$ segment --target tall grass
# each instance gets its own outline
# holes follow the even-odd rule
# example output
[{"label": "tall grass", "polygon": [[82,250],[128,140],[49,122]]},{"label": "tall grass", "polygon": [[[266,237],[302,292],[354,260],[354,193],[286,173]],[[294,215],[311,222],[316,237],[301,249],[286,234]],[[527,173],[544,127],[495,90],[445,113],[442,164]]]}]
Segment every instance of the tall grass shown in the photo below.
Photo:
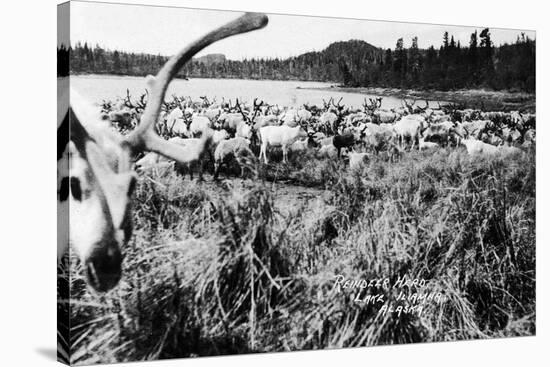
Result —
[{"label": "tall grass", "polygon": [[[441,150],[435,153],[412,152],[393,165],[376,156],[361,169],[350,172],[340,161],[291,158],[291,164],[271,163],[259,171],[260,180],[228,180],[218,183],[189,181],[170,171],[155,172],[140,180],[134,202],[134,237],[124,252],[123,279],[114,290],[105,295],[92,294],[83,284],[78,263],[71,268],[71,360],[78,364],[271,351],[284,351],[526,335],[535,334],[535,154],[474,160],[460,150]],[[351,291],[340,291],[334,286],[336,274],[351,279],[395,278],[404,276],[428,280],[427,290],[445,295],[441,303],[427,303],[422,314],[379,313],[380,306],[355,302]],[[285,203],[286,210],[279,210],[277,193],[273,191],[271,181],[282,181],[315,188],[321,194],[315,200]],[[378,289],[386,298],[396,298],[398,289]]]}]

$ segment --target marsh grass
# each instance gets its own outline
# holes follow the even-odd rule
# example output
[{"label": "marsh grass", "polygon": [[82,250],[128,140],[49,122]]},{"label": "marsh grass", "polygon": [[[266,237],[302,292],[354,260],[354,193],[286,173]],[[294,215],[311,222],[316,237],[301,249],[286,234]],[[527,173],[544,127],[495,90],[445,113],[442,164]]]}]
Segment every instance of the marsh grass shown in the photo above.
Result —
[{"label": "marsh grass", "polygon": [[[190,181],[169,170],[141,177],[134,199],[134,236],[124,252],[123,279],[115,289],[104,295],[94,294],[84,285],[77,262],[71,268],[71,362],[80,364],[271,351],[284,351],[529,335],[535,334],[535,153],[512,157],[472,158],[457,148],[433,153],[411,152],[392,165],[382,157],[374,157],[360,169],[350,173],[343,162],[291,155],[289,164],[284,166],[275,159],[255,173],[261,178],[237,186],[238,179],[222,180],[218,183]],[[336,274],[351,279],[395,278],[404,276],[428,279],[427,290],[444,294],[442,303],[429,303],[421,314],[379,314],[379,305],[356,303],[349,291],[340,292],[333,286]],[[283,213],[276,208],[277,197],[268,187],[274,181],[315,188],[328,194],[306,203],[288,202],[292,210]],[[388,299],[397,297],[397,289],[378,290]]]}]

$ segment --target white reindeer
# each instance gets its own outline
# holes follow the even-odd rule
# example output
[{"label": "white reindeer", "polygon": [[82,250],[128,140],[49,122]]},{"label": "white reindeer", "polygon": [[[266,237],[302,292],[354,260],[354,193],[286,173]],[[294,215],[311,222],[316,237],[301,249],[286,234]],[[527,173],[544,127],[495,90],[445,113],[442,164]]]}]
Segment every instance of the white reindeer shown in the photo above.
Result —
[{"label": "white reindeer", "polygon": [[438,144],[434,142],[426,142],[423,137],[419,139],[419,150],[425,150],[434,149],[439,147],[439,144]]},{"label": "white reindeer", "polygon": [[166,124],[172,133],[182,135],[187,137],[191,137],[192,135],[188,125],[186,124],[183,111],[178,107],[176,107],[169,113],[166,119]]},{"label": "white reindeer", "polygon": [[189,127],[190,132],[193,137],[200,135],[201,135],[207,131],[211,128],[211,122],[209,118],[205,116],[197,115],[192,116],[192,121]]},{"label": "white reindeer", "polygon": [[307,137],[307,134],[300,125],[294,127],[290,127],[286,125],[279,126],[267,126],[260,128],[260,132],[261,146],[259,158],[264,158],[264,163],[268,163],[266,152],[269,146],[281,146],[283,151],[283,163],[287,162],[288,147],[297,140],[301,138]]},{"label": "white reindeer", "polygon": [[471,138],[461,140],[461,144],[465,146],[469,155],[494,155],[498,153],[499,149],[495,146],[488,144],[476,139],[469,137]]},{"label": "white reindeer", "polygon": [[396,122],[393,128],[396,135],[399,140],[399,144],[401,149],[403,149],[406,139],[411,139],[411,151],[414,147],[415,143],[420,137],[425,121],[424,117],[417,115],[406,115]]}]

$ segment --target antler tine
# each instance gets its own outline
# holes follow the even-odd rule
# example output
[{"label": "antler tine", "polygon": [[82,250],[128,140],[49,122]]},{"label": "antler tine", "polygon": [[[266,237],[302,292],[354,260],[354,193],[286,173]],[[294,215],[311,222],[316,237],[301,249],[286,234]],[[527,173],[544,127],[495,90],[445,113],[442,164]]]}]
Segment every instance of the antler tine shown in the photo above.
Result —
[{"label": "antler tine", "polygon": [[134,108],[134,106],[131,101],[130,93],[128,88],[127,87],[126,93],[126,97],[124,101],[124,105],[129,108]]},{"label": "antler tine", "polygon": [[137,103],[137,108],[144,109],[146,107],[146,103],[145,99],[147,95],[147,90],[145,94],[144,92],[140,97],[139,101]]},{"label": "antler tine", "polygon": [[241,114],[242,115],[245,122],[249,120],[248,118],[242,109],[238,99],[237,97],[236,102],[236,106],[238,109],[238,110]]},{"label": "antler tine", "polygon": [[261,106],[265,103],[264,102],[262,99],[257,105],[256,100],[257,102],[257,98],[254,98],[253,105],[253,110],[254,112],[252,117],[250,120],[251,123],[253,123],[257,115],[260,111]]},{"label": "antler tine", "polygon": [[186,157],[185,150],[174,144],[170,144],[165,140],[158,136],[154,131],[154,126],[159,115],[166,91],[171,80],[175,77],[177,73],[183,66],[187,62],[196,54],[203,49],[213,43],[231,36],[244,33],[265,27],[268,23],[268,19],[266,15],[258,13],[247,13],[233,21],[210,32],[183,49],[167,61],[154,79],[150,79],[149,83],[151,87],[151,95],[143,114],[140,123],[133,132],[127,136],[126,141],[134,151],[150,150],[178,161],[186,161]]},{"label": "antler tine", "polygon": [[417,108],[422,112],[426,111],[429,107],[429,103],[426,99],[425,102],[426,103],[425,107],[422,107],[418,106]]},{"label": "antler tine", "polygon": [[265,105],[265,104],[263,100],[259,100],[261,101],[257,104],[255,102],[254,105],[255,110],[259,112],[261,107]]}]

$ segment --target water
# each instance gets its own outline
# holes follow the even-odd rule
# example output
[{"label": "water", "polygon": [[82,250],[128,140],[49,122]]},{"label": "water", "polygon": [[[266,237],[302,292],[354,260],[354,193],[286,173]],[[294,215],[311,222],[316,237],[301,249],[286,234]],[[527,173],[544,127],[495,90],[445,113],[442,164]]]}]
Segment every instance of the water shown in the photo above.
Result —
[{"label": "water", "polygon": [[[173,94],[180,96],[189,96],[194,100],[200,100],[199,96],[207,96],[211,101],[215,96],[218,101],[231,99],[234,104],[235,99],[252,101],[255,97],[270,104],[277,104],[281,106],[299,106],[305,103],[323,106],[323,99],[327,101],[332,97],[337,101],[341,98],[343,104],[360,108],[365,97],[367,98],[376,96],[357,93],[351,93],[334,90],[317,90],[308,88],[329,88],[336,84],[317,82],[290,81],[245,80],[239,79],[196,79],[184,80],[178,79],[172,81],[168,90],[167,97]],[[131,96],[137,99],[145,90],[145,78],[139,77],[102,75],[71,76],[71,83],[82,96],[88,98],[91,102],[98,103],[102,101],[126,96],[126,89],[129,89]],[[382,107],[387,109],[401,106],[401,99],[393,97],[383,97]]]}]

